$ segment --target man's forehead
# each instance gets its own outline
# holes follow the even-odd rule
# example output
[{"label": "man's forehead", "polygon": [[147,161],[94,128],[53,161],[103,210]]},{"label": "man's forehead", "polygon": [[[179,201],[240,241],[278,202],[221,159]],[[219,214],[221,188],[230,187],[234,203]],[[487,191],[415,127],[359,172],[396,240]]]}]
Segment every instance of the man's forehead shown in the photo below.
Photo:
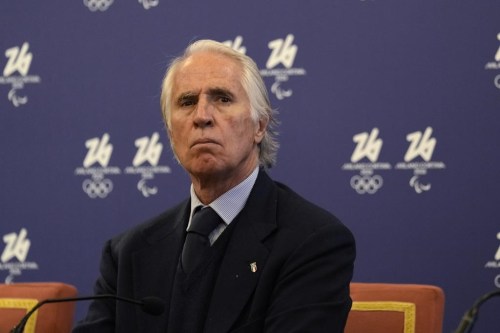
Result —
[{"label": "man's forehead", "polygon": [[206,59],[191,59],[191,57],[186,60],[175,74],[173,87],[175,94],[182,94],[187,92],[196,93],[212,91],[230,91],[236,94],[243,89],[241,79],[242,71],[238,68],[238,64],[228,57],[223,56],[223,60],[218,62],[204,61]]},{"label": "man's forehead", "polygon": [[176,73],[182,73],[182,75],[178,75],[176,76],[189,75],[194,75],[198,76],[207,75],[211,77],[217,77],[230,79],[233,78],[239,78],[243,71],[241,64],[234,59],[226,55],[212,52],[200,52],[192,55],[185,59],[180,65]]}]

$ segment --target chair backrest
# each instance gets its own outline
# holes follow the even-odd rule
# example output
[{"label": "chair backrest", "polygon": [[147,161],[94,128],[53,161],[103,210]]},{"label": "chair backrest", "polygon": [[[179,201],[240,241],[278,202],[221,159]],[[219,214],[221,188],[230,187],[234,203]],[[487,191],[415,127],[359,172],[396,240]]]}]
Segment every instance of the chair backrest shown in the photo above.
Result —
[{"label": "chair backrest", "polygon": [[442,333],[442,326],[444,311],[444,293],[441,288],[429,285],[374,283],[351,283],[351,297],[354,302],[346,324],[345,333]]},{"label": "chair backrest", "polygon": [[[0,284],[0,332],[9,332],[21,319],[28,311],[40,301],[50,298],[58,298],[75,297],[77,294],[77,289],[73,286],[66,284],[54,282],[36,282],[34,283]],[[64,303],[54,303],[46,304],[37,310],[26,324],[24,333],[67,333],[71,330],[75,308],[74,302],[66,302]]]}]

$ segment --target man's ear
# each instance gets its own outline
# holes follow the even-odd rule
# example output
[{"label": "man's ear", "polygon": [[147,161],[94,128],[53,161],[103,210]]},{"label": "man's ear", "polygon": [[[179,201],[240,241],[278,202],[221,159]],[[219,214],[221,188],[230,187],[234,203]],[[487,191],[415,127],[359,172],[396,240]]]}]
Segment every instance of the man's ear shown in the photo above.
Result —
[{"label": "man's ear", "polygon": [[268,119],[264,118],[261,118],[257,123],[255,134],[255,136],[254,138],[256,143],[259,144],[262,140],[265,134],[267,127],[268,123]]}]

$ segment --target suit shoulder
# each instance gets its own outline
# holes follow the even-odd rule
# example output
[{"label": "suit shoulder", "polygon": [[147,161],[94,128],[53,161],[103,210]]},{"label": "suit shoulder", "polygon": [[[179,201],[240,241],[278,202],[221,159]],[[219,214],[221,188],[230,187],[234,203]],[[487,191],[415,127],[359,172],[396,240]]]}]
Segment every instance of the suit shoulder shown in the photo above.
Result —
[{"label": "suit shoulder", "polygon": [[164,237],[174,230],[178,223],[182,223],[183,219],[189,200],[186,200],[146,221],[139,224],[119,234],[111,239],[111,246],[118,249],[127,247],[133,245],[137,245],[143,243],[148,243]]},{"label": "suit shoulder", "polygon": [[330,226],[339,231],[343,230],[346,232],[350,233],[349,229],[332,213],[306,199],[287,186],[279,182],[275,182],[278,188],[278,218],[282,226],[287,226],[291,228],[298,228],[313,231],[321,228]]}]

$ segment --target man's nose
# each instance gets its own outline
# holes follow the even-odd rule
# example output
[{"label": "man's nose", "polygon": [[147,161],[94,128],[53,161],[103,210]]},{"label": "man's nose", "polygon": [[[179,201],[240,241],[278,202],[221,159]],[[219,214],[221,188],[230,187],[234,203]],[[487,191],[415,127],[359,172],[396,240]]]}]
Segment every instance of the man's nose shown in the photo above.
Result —
[{"label": "man's nose", "polygon": [[213,125],[213,114],[214,110],[212,105],[206,96],[200,96],[196,108],[194,119],[194,123],[196,127],[202,127],[200,128],[208,127]]}]

